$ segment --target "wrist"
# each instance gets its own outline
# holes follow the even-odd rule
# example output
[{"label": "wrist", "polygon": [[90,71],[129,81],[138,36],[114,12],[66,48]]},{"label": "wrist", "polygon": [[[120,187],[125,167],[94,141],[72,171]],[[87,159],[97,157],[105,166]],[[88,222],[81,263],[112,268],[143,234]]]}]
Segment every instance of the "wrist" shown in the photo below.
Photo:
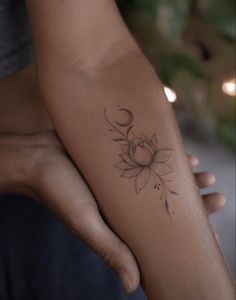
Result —
[{"label": "wrist", "polygon": [[54,68],[44,69],[39,77],[41,86],[41,91],[46,105],[63,98],[70,100],[76,98],[80,102],[88,102],[90,98],[94,102],[98,98],[105,101],[106,97],[109,96],[109,101],[115,101],[118,97],[126,100],[139,97],[148,98],[152,98],[157,91],[159,96],[165,97],[163,87],[156,73],[148,61],[140,50],[131,48],[119,56],[111,55],[103,61],[98,61],[92,65],[84,63],[80,65],[75,63],[72,67],[60,65]]},{"label": "wrist", "polygon": [[118,66],[126,65],[132,61],[130,60],[135,60],[139,65],[139,60],[143,60],[143,55],[141,51],[134,42],[134,45],[129,45],[122,49],[118,50],[121,46],[117,40],[109,45],[109,49],[104,50],[104,53],[93,57],[88,52],[82,59],[79,54],[74,56],[75,57],[70,57],[59,60],[59,57],[56,61],[56,63],[52,60],[46,64],[38,64],[38,75],[41,87],[41,88],[45,89],[45,85],[50,89],[55,85],[63,83],[68,84],[68,80],[75,79],[79,82],[89,81],[100,80],[102,76],[105,76],[111,72],[114,73]]},{"label": "wrist", "polygon": [[0,135],[0,192],[25,194],[31,196],[33,192],[32,180],[33,176],[32,170],[33,168],[33,158],[35,149],[32,142],[30,145],[28,136],[20,135]]}]

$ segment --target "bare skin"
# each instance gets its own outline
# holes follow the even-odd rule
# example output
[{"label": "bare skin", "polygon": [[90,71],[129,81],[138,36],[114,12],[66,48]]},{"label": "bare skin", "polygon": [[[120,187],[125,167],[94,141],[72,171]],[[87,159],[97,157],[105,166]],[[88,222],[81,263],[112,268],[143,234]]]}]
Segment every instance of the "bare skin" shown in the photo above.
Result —
[{"label": "bare skin", "polygon": [[[38,74],[42,95],[59,136],[73,160],[85,177],[97,200],[99,207],[109,224],[135,255],[141,271],[142,285],[149,299],[178,300],[211,300],[234,299],[234,285],[208,220],[192,175],[172,108],[167,101],[159,79],[128,31],[118,12],[115,1],[108,0],[74,1],[69,2],[53,0],[49,2],[30,0],[28,4],[36,48]],[[128,110],[133,116],[132,128],[133,139],[129,137],[127,131],[121,133],[125,138],[125,146],[117,144],[104,115],[105,109],[109,114],[109,119],[112,123],[131,124],[131,121],[123,121],[125,116],[120,114],[119,108]],[[173,187],[168,187],[168,202],[175,217],[171,219],[166,212],[166,196],[162,202],[163,176],[167,175],[166,168],[174,177],[171,183]],[[160,191],[151,185],[150,177],[154,170],[162,181]],[[125,277],[129,291],[140,281],[138,276],[133,282],[126,272]],[[130,160],[117,170],[118,159],[122,148],[122,160],[128,156]],[[116,255],[104,254],[112,265],[116,260]],[[135,178],[128,178],[127,171],[138,172]],[[170,167],[160,165],[170,160]],[[152,140],[143,139],[143,134]],[[165,150],[164,157],[159,152]]]},{"label": "bare skin", "polygon": [[[40,202],[48,207],[67,227],[96,251],[98,255],[103,256],[104,251],[111,254],[116,255],[116,259],[111,266],[123,279],[120,270],[122,268],[128,273],[133,280],[139,276],[139,269],[135,259],[128,248],[111,230],[102,219],[95,199],[78,171],[67,155],[64,148],[56,136],[53,132],[44,132],[40,133],[27,135],[0,135],[0,174],[5,174],[0,176],[0,192],[12,192],[26,195]],[[216,193],[203,196],[203,202],[208,213],[218,212],[224,205],[224,198],[221,194]],[[208,187],[213,184],[215,180],[213,174],[207,172],[195,174],[196,182],[199,188]],[[197,159],[190,155],[189,160],[191,167],[195,167]],[[123,282],[126,289],[130,291],[125,281]],[[89,224],[87,223],[88,215],[91,215]],[[105,262],[109,263],[105,256],[104,258]]]},{"label": "bare skin", "polygon": [[[63,223],[101,255],[98,249],[105,247],[107,253],[116,253],[117,262],[111,265],[118,274],[121,265],[134,281],[139,275],[139,270],[132,253],[105,223],[100,215],[96,202],[93,196],[75,166],[71,161],[56,134],[51,129],[53,128],[42,105],[33,65],[0,82],[0,93],[1,97],[0,108],[0,191],[24,194],[40,202],[50,208]],[[217,212],[225,205],[225,197],[221,193],[203,194],[203,202],[208,213]],[[198,188],[204,188],[214,184],[215,178],[211,172],[194,173]],[[90,230],[84,230],[87,222],[82,218],[86,209],[93,217],[90,221]],[[188,155],[190,166],[193,168],[199,165],[199,160],[192,155]],[[98,230],[103,238],[97,238]],[[51,131],[34,132],[47,129]],[[20,106],[25,109],[19,111]],[[58,186],[62,187],[58,192]]]}]

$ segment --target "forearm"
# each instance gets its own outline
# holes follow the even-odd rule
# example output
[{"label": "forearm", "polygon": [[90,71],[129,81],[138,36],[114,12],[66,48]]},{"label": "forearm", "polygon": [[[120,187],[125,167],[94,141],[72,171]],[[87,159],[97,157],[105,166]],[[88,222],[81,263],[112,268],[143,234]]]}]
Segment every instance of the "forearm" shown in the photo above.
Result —
[{"label": "forearm", "polygon": [[102,67],[106,64],[124,55],[129,51],[133,51],[138,50],[137,45],[128,32],[128,30],[119,14],[114,0],[102,0],[98,1],[94,0],[89,1],[81,0],[73,0],[69,2],[61,2],[57,0],[50,1],[43,3],[39,0],[27,1],[32,24],[33,32],[35,38],[34,42],[37,50],[37,60],[41,62],[38,66],[38,71],[43,73],[47,70],[48,77],[54,68],[60,68],[65,72],[75,72],[78,76],[90,71],[94,72],[94,68]]},{"label": "forearm", "polygon": [[[116,49],[117,40],[111,42],[107,49],[102,41],[98,46],[99,51],[86,53],[81,46],[72,46],[77,40],[67,34],[65,38],[70,46],[65,48],[72,53],[72,64],[56,58],[48,59],[47,53],[53,53],[53,46],[38,46],[39,75],[43,94],[52,118],[59,133],[70,154],[84,175],[96,196],[100,207],[109,223],[133,251],[140,265],[144,287],[150,299],[189,299],[233,299],[233,286],[204,212],[189,168],[185,156],[179,133],[171,107],[167,102],[160,84],[155,74],[123,26],[118,17],[117,26],[112,27],[114,36],[120,36],[125,43],[125,48],[113,57],[111,49]],[[158,141],[158,149],[169,149],[171,154],[168,163],[172,169],[169,190],[159,181],[165,174],[153,179],[147,177],[143,182],[135,184],[135,177],[131,178],[121,177],[121,169],[113,166],[120,160],[121,148],[119,143],[125,141],[112,141],[114,131],[108,132],[111,126],[104,115],[104,108],[111,123],[120,126],[114,121],[134,125],[132,130],[137,138],[143,133],[150,138],[156,133]],[[142,160],[149,166],[146,155],[137,153],[136,162]],[[118,109],[128,109],[130,118],[125,120],[127,112]],[[156,179],[160,185],[159,190],[153,185]],[[168,199],[162,195],[163,190],[167,195]],[[72,30],[72,25],[64,24]],[[133,139],[128,137],[128,142]],[[135,122],[131,122],[134,116]],[[174,191],[177,195],[170,193]]]},{"label": "forearm", "polygon": [[[102,210],[111,225],[134,252],[141,267],[143,283],[150,298],[154,300],[157,295],[162,295],[164,299],[194,299],[199,298],[199,288],[202,292],[202,299],[221,299],[228,296],[230,282],[219,250],[212,233],[200,202],[200,198],[187,163],[181,141],[172,110],[164,96],[157,80],[156,85],[148,83],[137,75],[140,65],[137,61],[134,65],[129,58],[118,64],[124,71],[118,76],[113,70],[117,67],[107,71],[105,78],[96,79],[89,88],[77,78],[64,78],[63,82],[59,82],[60,89],[56,92],[51,90],[48,96],[48,106],[53,119],[62,139],[74,160],[82,171],[95,194]],[[159,147],[174,150],[169,163],[173,171],[169,188],[179,195],[173,195],[167,191],[168,203],[173,213],[172,218],[168,214],[165,207],[165,198],[161,199],[163,185],[159,191],[152,186],[152,178],[147,186],[140,193],[136,194],[135,178],[121,178],[122,171],[113,167],[120,159],[121,149],[119,143],[111,141],[118,136],[107,130],[111,129],[104,117],[104,109],[110,114],[112,122],[116,121],[124,121],[125,115],[118,112],[119,108],[125,108],[132,112],[135,119],[133,131],[138,138],[144,132],[149,138],[155,133],[158,139]],[[137,70],[133,70],[131,75],[127,72],[137,65]],[[130,86],[123,89],[128,80]],[[72,95],[68,97],[68,89]]]}]

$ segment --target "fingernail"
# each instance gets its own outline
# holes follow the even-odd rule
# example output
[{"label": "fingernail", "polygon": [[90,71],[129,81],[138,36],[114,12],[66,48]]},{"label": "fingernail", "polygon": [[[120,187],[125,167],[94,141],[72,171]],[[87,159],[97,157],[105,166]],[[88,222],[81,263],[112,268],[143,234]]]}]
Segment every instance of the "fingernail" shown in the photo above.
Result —
[{"label": "fingernail", "polygon": [[132,291],[132,283],[129,276],[128,275],[126,271],[122,270],[119,273],[119,275],[123,284],[124,287],[127,292],[127,293],[131,293]]},{"label": "fingernail", "polygon": [[209,172],[209,179],[207,180],[209,180],[208,184],[211,185],[215,184],[216,180],[216,179],[215,175]]},{"label": "fingernail", "polygon": [[192,162],[194,166],[198,166],[200,163],[200,162],[197,157],[193,156],[192,158]]}]

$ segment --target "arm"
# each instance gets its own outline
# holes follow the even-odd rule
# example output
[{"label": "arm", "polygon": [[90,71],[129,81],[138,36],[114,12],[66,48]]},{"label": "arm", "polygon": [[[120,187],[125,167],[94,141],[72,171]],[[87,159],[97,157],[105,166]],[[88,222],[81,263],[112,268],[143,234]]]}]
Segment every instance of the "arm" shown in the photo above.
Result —
[{"label": "arm", "polygon": [[[95,250],[99,254],[103,254],[106,246],[106,253],[116,254],[116,261],[113,265],[114,270],[122,276],[121,269],[125,270],[131,278],[139,278],[139,272],[135,259],[130,251],[105,224],[100,215],[94,198],[80,174],[68,157],[56,135],[50,131],[42,131],[51,128],[51,124],[45,115],[36,83],[37,83],[33,66],[22,70],[10,78],[0,82],[0,95],[8,101],[0,105],[0,194],[9,192],[26,195],[44,204],[53,211],[62,222]],[[224,204],[224,196],[218,193],[203,195],[203,201],[208,213],[216,212],[222,208],[222,200]],[[209,172],[194,173],[198,188],[208,187],[215,182],[214,175]],[[188,159],[192,168],[198,165],[200,161],[195,157],[188,154]],[[12,107],[20,105],[28,109],[11,113],[11,117],[5,112],[12,111]],[[91,214],[90,222],[83,218],[85,208],[86,215]],[[34,118],[29,123],[29,117],[33,114]],[[74,222],[79,218],[80,222]],[[34,134],[31,132],[39,132]]]},{"label": "arm", "polygon": [[[37,54],[39,78],[43,95],[52,119],[71,156],[84,175],[95,194],[100,207],[108,222],[135,254],[142,273],[142,282],[149,299],[200,299],[233,299],[233,285],[230,277],[200,201],[183,148],[179,132],[171,106],[167,102],[158,78],[128,32],[119,15],[115,4],[111,1],[74,1],[68,2],[56,1],[44,2],[36,0],[28,2],[31,15]],[[118,156],[124,151],[121,145],[130,143],[135,147],[129,154],[132,158],[132,163],[142,165],[142,176],[127,174],[121,177],[122,169],[126,168],[124,162],[114,169],[113,165],[122,159]],[[154,140],[145,142],[151,144],[151,149],[142,149],[126,132],[128,125],[135,125],[129,133],[138,138],[143,134]],[[110,141],[117,137],[117,129],[125,141]],[[171,175],[170,185],[164,185],[165,175]],[[161,149],[165,149],[162,156],[156,153]],[[152,163],[155,154],[156,167]],[[158,174],[152,179],[153,173]],[[154,187],[160,184],[159,189]]]}]

